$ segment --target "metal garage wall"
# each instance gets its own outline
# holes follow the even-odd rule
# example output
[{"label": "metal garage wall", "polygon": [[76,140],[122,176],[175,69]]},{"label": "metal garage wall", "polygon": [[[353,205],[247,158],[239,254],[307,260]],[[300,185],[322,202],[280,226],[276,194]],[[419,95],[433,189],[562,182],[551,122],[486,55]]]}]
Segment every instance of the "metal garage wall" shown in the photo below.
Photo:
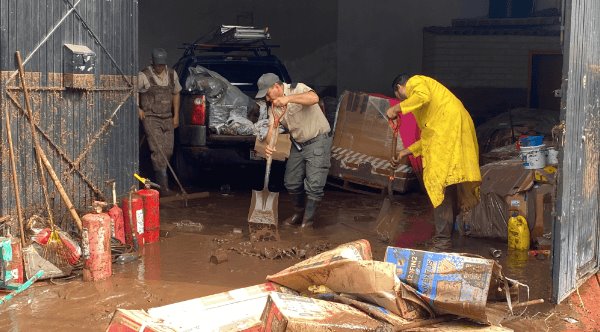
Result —
[{"label": "metal garage wall", "polygon": [[554,233],[554,240],[553,297],[558,303],[565,298],[588,277],[597,271],[600,263],[599,176],[600,127],[600,1],[592,0],[566,0],[564,10],[566,21],[563,74],[563,107],[562,111],[563,127],[563,149],[557,208],[558,213]]},{"label": "metal garage wall", "polygon": [[[0,100],[2,109],[1,142],[0,213],[15,215],[15,203],[6,135],[5,109],[10,116],[22,202],[26,218],[35,213],[44,214],[40,183],[35,161],[29,123],[23,109],[25,104],[16,69],[15,51],[20,51],[25,62],[26,82],[30,90],[34,118],[38,121],[38,137],[44,150],[76,208],[86,212],[94,199],[109,197],[105,180],[116,179],[119,193],[125,192],[132,183],[131,176],[138,166],[138,122],[135,108],[133,78],[138,69],[137,38],[138,2],[134,0],[107,1],[101,0],[0,0]],[[85,89],[64,88],[65,57],[70,57],[64,44],[85,45],[96,54],[95,72],[90,81],[90,87]],[[63,226],[73,225],[49,176],[49,187],[57,220],[63,220]]]}]

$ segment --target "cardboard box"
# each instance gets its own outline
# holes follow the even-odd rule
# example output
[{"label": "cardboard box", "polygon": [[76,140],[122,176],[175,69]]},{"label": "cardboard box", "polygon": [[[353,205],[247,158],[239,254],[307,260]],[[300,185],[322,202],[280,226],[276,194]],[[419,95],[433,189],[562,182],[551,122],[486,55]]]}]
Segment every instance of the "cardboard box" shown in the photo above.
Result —
[{"label": "cardboard box", "polygon": [[[291,142],[289,134],[279,134],[277,138],[276,145],[275,143],[276,151],[272,155],[274,160],[285,161],[289,156],[292,143]],[[259,157],[265,158],[265,149],[268,143],[266,139],[260,141],[257,136],[254,149]]]},{"label": "cardboard box", "polygon": [[346,259],[359,261],[360,260],[372,260],[372,253],[370,244],[368,240],[362,239],[344,244],[343,244],[333,249],[314,256],[290,267],[274,275],[267,276],[267,280],[275,279],[281,277],[292,274],[298,271],[304,271],[308,269],[318,268],[339,260]]},{"label": "cardboard box", "polygon": [[389,324],[373,319],[363,312],[348,305],[342,304],[310,298],[278,293],[275,292],[270,294],[265,308],[261,318],[262,323],[261,332],[286,332],[303,331],[320,332],[343,331],[373,331],[392,330]]},{"label": "cardboard box", "polygon": [[166,324],[175,328],[179,331],[253,331],[259,328],[261,315],[265,306],[269,293],[275,291],[282,293],[297,294],[291,290],[271,282],[266,283],[180,302],[164,306],[149,309],[148,314],[153,319],[162,321]]},{"label": "cardboard box", "polygon": [[555,205],[554,201],[555,197],[555,186],[551,184],[541,184],[534,187],[530,196],[534,198],[535,214],[535,218],[530,220],[534,220],[530,225],[532,239],[536,239],[544,234],[552,231],[552,213]]},{"label": "cardboard box", "polygon": [[452,314],[472,319],[485,324],[489,323],[486,313],[486,304],[495,264],[493,260],[465,256],[449,253],[438,253],[394,247],[387,247],[384,261],[396,264],[398,278],[403,282],[416,289],[421,297],[429,304],[436,314]]},{"label": "cardboard box", "polygon": [[[391,105],[389,99],[358,92],[345,91],[340,98],[333,142],[329,175],[333,177],[374,188],[386,188],[391,174],[394,178],[392,185],[393,189],[398,192],[406,192],[413,183],[417,184],[417,179],[409,161],[393,170],[390,164],[393,132],[389,126],[385,112]],[[419,131],[412,115],[402,116],[402,127],[411,126],[412,131]],[[397,152],[404,148],[403,140],[398,138]]]},{"label": "cardboard box", "polygon": [[107,332],[171,332],[178,331],[174,328],[169,326],[159,319],[152,318],[144,310],[133,310],[117,309],[106,331]]},{"label": "cardboard box", "polygon": [[371,260],[370,246],[366,240],[360,240],[343,245],[299,263],[274,275],[269,275],[266,279],[303,293],[312,285],[323,285],[337,293],[351,294],[359,299],[382,307],[403,318],[414,319],[428,316],[427,304],[422,301],[413,290],[400,284],[395,275],[395,264]]},{"label": "cardboard box", "polygon": [[534,185],[534,170],[524,169],[520,160],[509,160],[488,164],[481,167],[482,182],[480,190],[480,203],[468,212],[462,214],[463,229],[468,236],[507,239],[507,222],[513,210],[526,218],[532,230],[535,213],[533,196],[529,196],[529,192]]}]

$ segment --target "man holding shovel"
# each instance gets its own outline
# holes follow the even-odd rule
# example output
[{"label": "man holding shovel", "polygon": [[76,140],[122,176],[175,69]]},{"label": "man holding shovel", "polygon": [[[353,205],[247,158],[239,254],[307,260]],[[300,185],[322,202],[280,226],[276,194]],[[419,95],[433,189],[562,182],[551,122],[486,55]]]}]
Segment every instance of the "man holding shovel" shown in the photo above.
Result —
[{"label": "man holding shovel", "polygon": [[[272,73],[268,73],[261,76],[257,83],[259,90],[255,98],[265,98],[267,102],[271,103],[273,112],[270,117],[271,124],[275,117],[280,118],[280,123],[288,130],[293,141],[284,176],[284,184],[290,195],[294,208],[294,215],[285,222],[290,225],[299,225],[304,228],[313,226],[318,206],[324,195],[324,188],[329,170],[332,139],[330,134],[331,128],[318,103],[320,98],[313,90],[304,84],[298,83],[293,85],[282,83],[278,76]],[[275,149],[267,146],[265,153],[269,156]],[[267,136],[267,142],[272,134],[270,130]]]},{"label": "man holding shovel", "polygon": [[456,214],[455,209],[458,205],[463,211],[472,208],[479,201],[479,187],[481,180],[478,158],[478,145],[473,122],[469,114],[459,99],[440,83],[429,77],[418,75],[410,77],[406,75],[398,75],[392,84],[395,95],[401,102],[387,110],[387,116],[391,119],[396,119],[399,113],[406,114],[412,112],[421,131],[421,139],[407,148],[400,151],[391,163],[397,163],[404,157],[409,155],[422,156],[423,162],[423,179],[426,190],[434,207],[435,232],[431,249],[435,251],[442,251],[451,249],[451,236]]},{"label": "man holding shovel", "polygon": [[170,195],[171,193],[168,187],[167,162],[173,154],[174,138],[174,129],[178,127],[179,121],[180,97],[181,86],[176,71],[167,67],[167,52],[161,48],[157,48],[152,51],[152,64],[144,69],[138,74],[139,108],[139,117],[144,126],[151,154],[151,160],[155,172],[156,182],[161,186],[161,195]]}]

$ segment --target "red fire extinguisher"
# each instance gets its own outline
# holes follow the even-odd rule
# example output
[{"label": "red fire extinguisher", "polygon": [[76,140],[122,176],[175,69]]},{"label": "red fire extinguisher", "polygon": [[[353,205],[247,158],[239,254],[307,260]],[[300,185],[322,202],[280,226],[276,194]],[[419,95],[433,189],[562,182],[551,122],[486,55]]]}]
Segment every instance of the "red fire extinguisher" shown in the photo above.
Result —
[{"label": "red fire extinguisher", "polygon": [[155,187],[159,188],[159,186],[148,179],[140,177],[138,174],[134,174],[135,178],[144,184],[145,188],[138,191],[137,194],[142,198],[144,213],[144,237],[145,243],[153,243],[158,241],[160,231],[159,192],[156,190],[150,188]]},{"label": "red fire extinguisher", "polygon": [[94,281],[106,279],[112,275],[112,266],[110,241],[111,235],[111,219],[109,215],[102,212],[103,206],[106,206],[106,203],[97,201],[93,203],[94,212],[86,214],[82,218],[82,238],[84,262],[83,273],[83,281]]},{"label": "red fire extinguisher", "polygon": [[[122,198],[122,205],[124,220],[124,225],[125,239],[126,243],[134,246],[137,251],[139,246],[144,246],[144,221],[145,217],[144,215],[142,198],[135,192],[135,185],[130,190],[128,197]],[[135,241],[132,235],[135,234]]]},{"label": "red fire extinguisher", "polygon": [[109,209],[108,213],[111,218],[111,236],[115,238],[124,244],[126,243],[125,238],[124,222],[122,209],[117,205],[116,192],[116,183],[111,180],[112,188],[113,206]]}]

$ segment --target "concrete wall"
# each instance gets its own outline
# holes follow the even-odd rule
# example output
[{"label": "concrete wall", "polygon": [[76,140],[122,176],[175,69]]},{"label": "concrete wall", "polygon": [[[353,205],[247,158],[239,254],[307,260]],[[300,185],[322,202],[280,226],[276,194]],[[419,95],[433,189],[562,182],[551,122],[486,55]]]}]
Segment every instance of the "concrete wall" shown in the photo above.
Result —
[{"label": "concrete wall", "polygon": [[346,89],[391,94],[390,85],[396,74],[403,72],[419,73],[421,69],[423,26],[449,26],[453,18],[464,18],[486,16],[488,11],[488,1],[478,0],[424,0],[420,1],[398,0],[381,0],[368,2],[363,0],[344,0],[339,2],[338,47],[338,92]]},{"label": "concrete wall", "polygon": [[149,64],[152,47],[164,47],[169,53],[169,62],[173,65],[182,53],[181,43],[192,42],[222,24],[254,25],[258,27],[269,26],[272,37],[272,43],[282,45],[273,52],[284,62],[289,71],[293,81],[308,83],[322,88],[335,85],[337,72],[336,60],[337,26],[337,0],[308,0],[292,2],[271,0],[207,0],[199,1],[171,0],[167,2],[163,0],[141,0],[139,4],[139,43],[140,65]]},{"label": "concrete wall", "polygon": [[[560,36],[493,35],[456,35],[436,34],[425,32],[424,39],[423,70],[424,74],[434,77],[447,86],[460,98],[472,115],[476,123],[480,123],[497,114],[516,107],[527,107],[530,82],[530,58],[531,52],[560,53]],[[559,73],[561,68],[555,68]]]},{"label": "concrete wall", "polygon": [[515,88],[527,89],[529,85],[529,65],[530,51],[560,51],[560,40],[558,36],[487,35],[438,35],[430,33],[425,33],[424,39],[423,72],[434,76],[439,80],[450,86],[457,87],[482,87]]}]

